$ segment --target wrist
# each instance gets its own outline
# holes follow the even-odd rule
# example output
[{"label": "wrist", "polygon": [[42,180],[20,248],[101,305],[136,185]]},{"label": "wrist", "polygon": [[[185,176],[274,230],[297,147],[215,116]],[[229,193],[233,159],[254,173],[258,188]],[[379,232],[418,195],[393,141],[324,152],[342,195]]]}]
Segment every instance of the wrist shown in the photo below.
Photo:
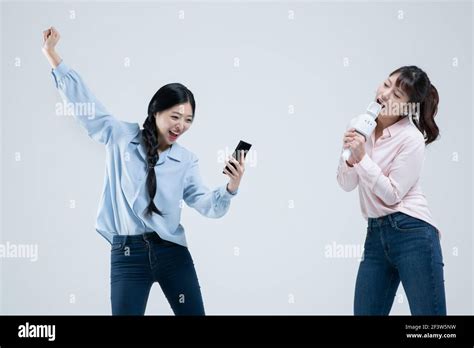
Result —
[{"label": "wrist", "polygon": [[228,183],[226,187],[226,188],[229,193],[233,194],[237,191],[238,187],[235,187],[231,185]]},{"label": "wrist", "polygon": [[51,54],[51,55],[56,53],[55,48],[43,47],[42,48],[43,53],[47,54]]},{"label": "wrist", "polygon": [[49,62],[52,68],[56,68],[61,62],[62,60],[60,56],[57,53],[54,48],[44,48],[42,49],[45,56]]},{"label": "wrist", "polygon": [[365,152],[361,157],[357,158],[354,164],[359,164],[364,158],[366,154]]}]

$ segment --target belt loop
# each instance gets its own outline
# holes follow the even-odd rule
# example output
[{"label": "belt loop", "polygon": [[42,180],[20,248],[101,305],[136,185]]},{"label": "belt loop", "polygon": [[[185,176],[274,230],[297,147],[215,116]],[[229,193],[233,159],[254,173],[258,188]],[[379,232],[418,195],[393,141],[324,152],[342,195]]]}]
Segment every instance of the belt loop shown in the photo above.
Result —
[{"label": "belt loop", "polygon": [[389,220],[390,224],[390,225],[393,229],[394,225],[394,222],[393,215],[394,214],[396,213],[392,213],[392,214],[390,214],[387,216]]},{"label": "belt loop", "polygon": [[370,218],[370,222],[369,224],[370,228],[377,228],[378,226],[378,219],[376,218]]},{"label": "belt loop", "polygon": [[146,247],[149,247],[150,245],[149,241],[149,237],[147,233],[148,232],[145,232],[141,235]]},{"label": "belt loop", "polygon": [[124,239],[123,244],[124,242],[123,246],[125,247],[127,244],[128,239],[129,235],[127,234],[128,235],[124,235]]}]

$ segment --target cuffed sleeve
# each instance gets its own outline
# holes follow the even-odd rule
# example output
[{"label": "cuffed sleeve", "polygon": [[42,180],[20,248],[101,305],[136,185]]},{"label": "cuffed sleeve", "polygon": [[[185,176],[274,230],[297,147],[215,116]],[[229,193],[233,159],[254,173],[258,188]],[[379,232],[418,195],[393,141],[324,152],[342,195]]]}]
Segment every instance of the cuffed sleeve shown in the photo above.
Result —
[{"label": "cuffed sleeve", "polygon": [[213,190],[211,190],[204,185],[201,179],[197,157],[194,157],[187,171],[185,178],[185,185],[183,198],[187,205],[197,210],[201,214],[210,218],[219,218],[226,214],[230,206],[231,199],[236,196],[238,190],[231,193],[227,189],[227,185],[221,186]]},{"label": "cuffed sleeve", "polygon": [[357,173],[354,167],[349,167],[346,161],[342,157],[342,152],[341,154],[337,171],[337,180],[339,185],[344,191],[349,192],[353,190],[357,187],[359,182],[359,178]]}]

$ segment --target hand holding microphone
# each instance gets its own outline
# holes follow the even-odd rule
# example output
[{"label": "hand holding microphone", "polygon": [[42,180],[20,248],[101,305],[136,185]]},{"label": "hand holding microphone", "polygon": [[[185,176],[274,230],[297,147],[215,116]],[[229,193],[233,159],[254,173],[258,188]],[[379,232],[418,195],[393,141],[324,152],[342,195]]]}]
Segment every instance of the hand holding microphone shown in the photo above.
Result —
[{"label": "hand holding microphone", "polygon": [[[350,129],[345,133],[344,142],[344,148],[342,156],[345,161],[348,161],[353,151],[357,151],[359,149],[360,145],[364,146],[365,141],[370,137],[374,130],[377,124],[376,120],[383,106],[375,102],[371,102],[367,108],[366,113],[358,116],[351,120]],[[358,153],[356,155],[364,155]]]},{"label": "hand holding microphone", "polygon": [[365,154],[365,137],[359,133],[353,128],[349,128],[344,134],[344,140],[343,149],[346,150],[346,149],[350,150],[350,155],[346,162],[350,167],[357,163],[361,161]]}]

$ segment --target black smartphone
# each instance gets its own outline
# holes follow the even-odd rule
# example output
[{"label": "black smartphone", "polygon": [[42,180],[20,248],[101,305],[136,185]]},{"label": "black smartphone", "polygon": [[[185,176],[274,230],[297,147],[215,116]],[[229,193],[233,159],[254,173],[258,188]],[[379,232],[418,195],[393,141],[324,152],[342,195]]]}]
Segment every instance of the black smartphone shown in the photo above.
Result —
[{"label": "black smartphone", "polygon": [[[238,144],[232,155],[238,162],[239,160],[241,151],[243,150],[244,152],[244,160],[247,153],[250,149],[252,145],[246,142],[241,140]],[[232,162],[231,165],[234,166],[234,168],[236,168],[234,164]],[[229,170],[230,172],[230,170],[226,165],[227,170]],[[224,170],[223,173],[225,174]]]}]

